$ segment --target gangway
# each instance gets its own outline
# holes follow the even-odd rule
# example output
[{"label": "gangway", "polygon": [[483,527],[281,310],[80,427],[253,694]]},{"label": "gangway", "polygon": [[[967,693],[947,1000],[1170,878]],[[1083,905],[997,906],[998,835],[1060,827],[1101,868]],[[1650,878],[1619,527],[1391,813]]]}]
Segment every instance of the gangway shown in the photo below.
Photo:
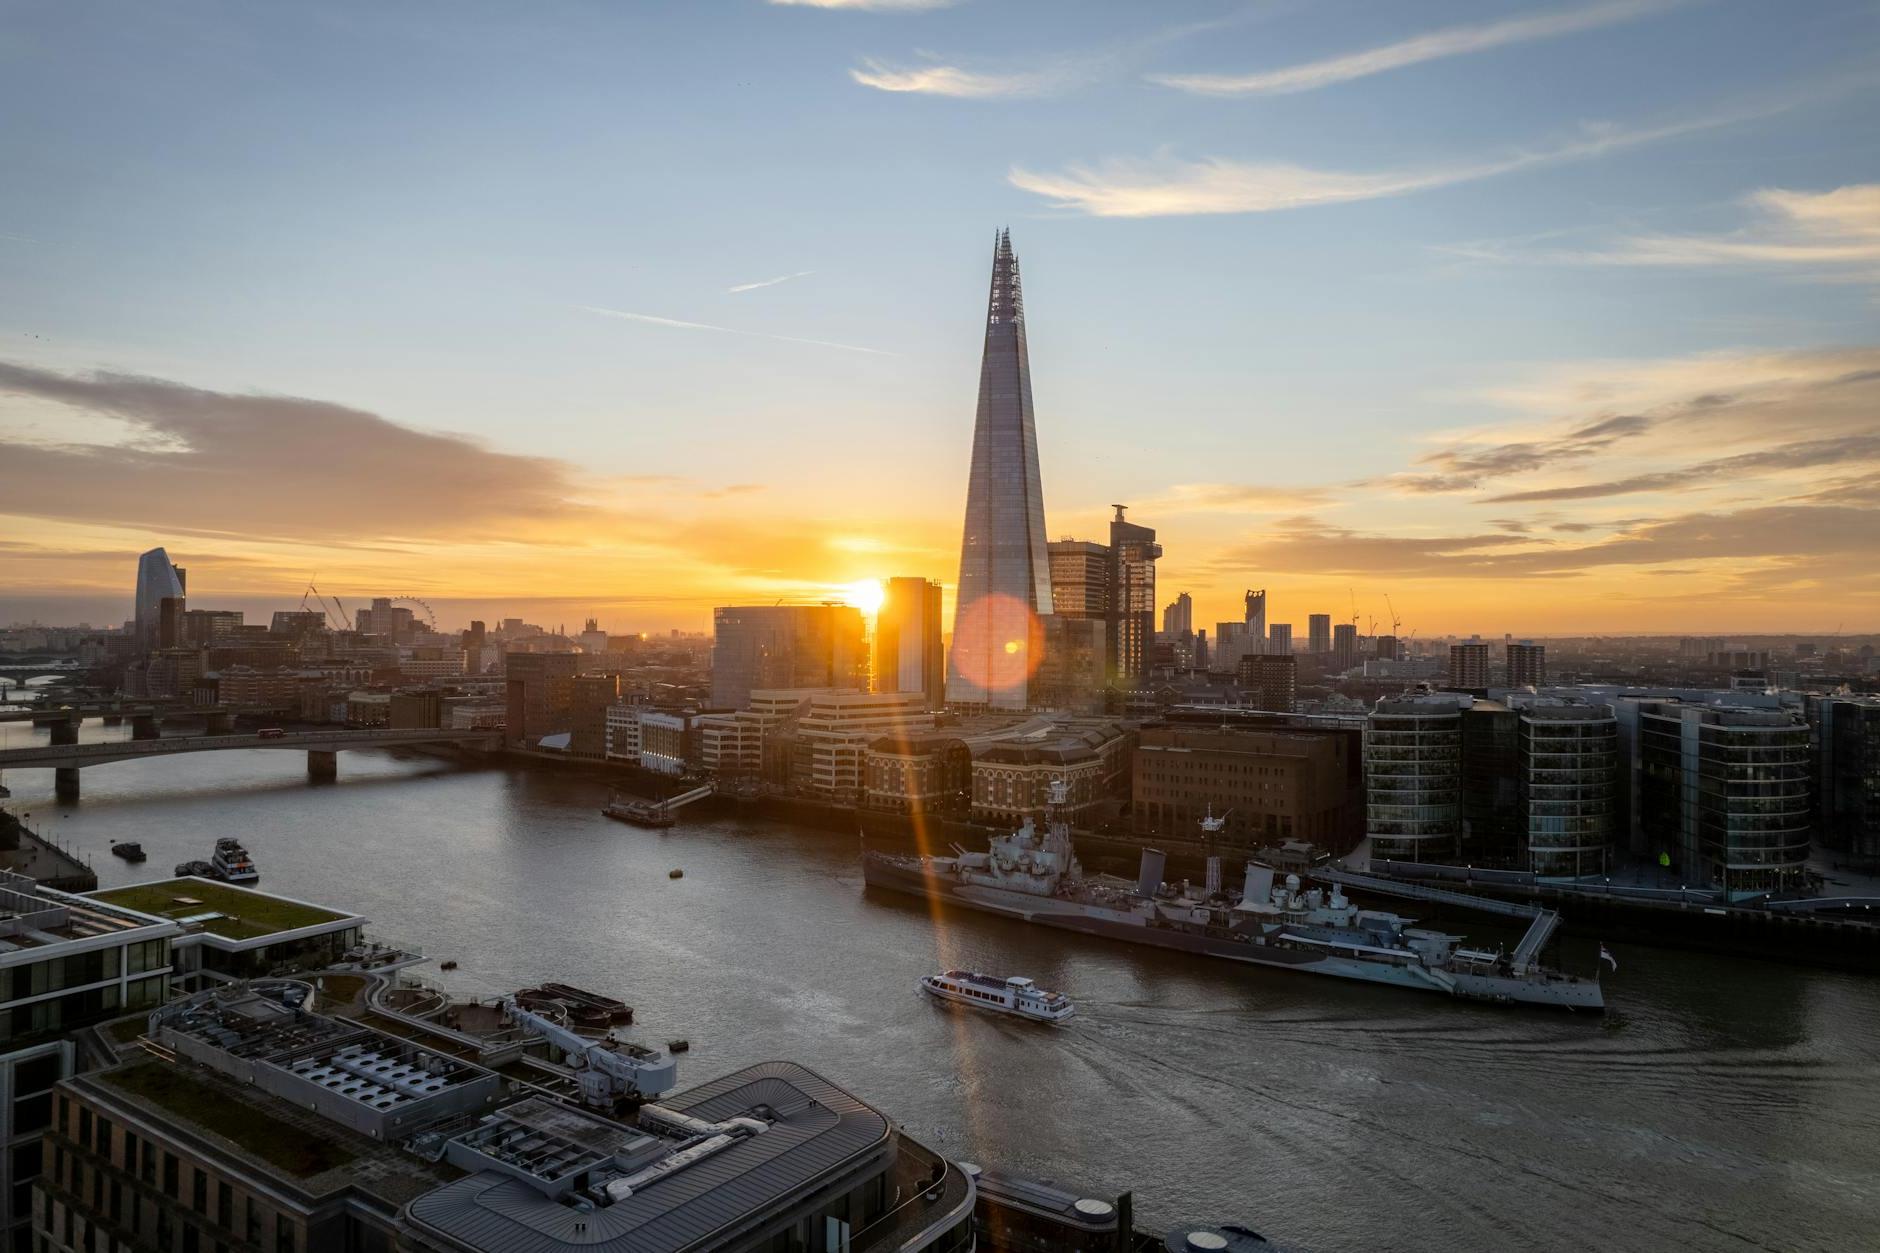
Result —
[{"label": "gangway", "polygon": [[714,786],[708,783],[676,796],[667,799],[661,802],[665,810],[669,813],[696,801],[704,799],[714,793]]},{"label": "gangway", "polygon": [[1526,973],[1562,921],[1558,912],[1541,906],[1499,900],[1417,883],[1411,883],[1327,867],[1307,871],[1309,878],[1382,895],[1418,900],[1532,920],[1530,927],[1516,946],[1510,960],[1515,973]]}]

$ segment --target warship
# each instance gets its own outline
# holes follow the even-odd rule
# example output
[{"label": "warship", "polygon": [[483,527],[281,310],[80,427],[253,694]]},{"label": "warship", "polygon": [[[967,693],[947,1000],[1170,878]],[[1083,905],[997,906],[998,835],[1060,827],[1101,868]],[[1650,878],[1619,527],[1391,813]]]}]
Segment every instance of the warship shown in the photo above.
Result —
[{"label": "warship", "polygon": [[[1463,947],[1463,937],[1414,925],[1416,920],[1355,905],[1342,891],[1347,886],[1404,892],[1382,881],[1330,867],[1306,872],[1315,885],[1307,888],[1298,873],[1278,877],[1272,868],[1249,860],[1237,894],[1222,887],[1220,857],[1209,857],[1205,886],[1163,883],[1166,860],[1160,850],[1144,849],[1138,881],[1085,873],[1075,854],[1064,808],[1065,785],[1052,783],[1042,832],[1029,817],[1017,831],[992,838],[987,853],[969,852],[956,846],[952,856],[899,855],[864,849],[865,884],[1075,932],[1234,961],[1437,993],[1468,1001],[1600,1011],[1605,1007],[1600,982],[1545,967],[1537,959],[1561,920],[1555,911],[1424,888],[1413,894],[1432,901],[1529,918],[1528,931],[1510,952]],[[1204,819],[1204,834],[1218,833],[1220,818]]]}]

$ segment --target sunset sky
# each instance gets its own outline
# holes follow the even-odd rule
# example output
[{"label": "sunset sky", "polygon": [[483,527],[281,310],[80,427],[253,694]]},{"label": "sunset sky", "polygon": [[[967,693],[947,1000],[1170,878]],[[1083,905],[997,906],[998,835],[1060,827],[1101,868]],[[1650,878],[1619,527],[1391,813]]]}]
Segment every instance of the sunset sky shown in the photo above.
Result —
[{"label": "sunset sky", "polygon": [[705,629],[711,605],[816,596],[871,576],[955,580],[992,235],[1009,224],[1023,270],[1049,534],[1101,539],[1113,501],[1161,534],[1161,600],[1191,591],[1199,624],[1237,616],[1242,588],[1267,587],[1272,621],[1398,613],[1421,634],[1880,630],[1880,7],[1865,0],[1629,0],[1098,4],[1087,0],[689,0],[685,3],[111,3],[29,0],[9,5],[0,68],[0,620],[119,622],[130,614],[136,552],[162,543],[188,571],[193,606],[292,608],[310,578],[343,598],[423,595],[447,626],[500,615],[628,630]]}]

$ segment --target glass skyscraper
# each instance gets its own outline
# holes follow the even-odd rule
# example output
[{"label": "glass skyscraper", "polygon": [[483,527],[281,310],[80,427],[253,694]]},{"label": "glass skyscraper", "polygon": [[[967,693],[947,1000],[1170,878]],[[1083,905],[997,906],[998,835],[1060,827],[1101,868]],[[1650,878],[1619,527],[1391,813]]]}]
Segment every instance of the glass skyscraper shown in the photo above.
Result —
[{"label": "glass skyscraper", "polygon": [[953,636],[946,685],[948,703],[1020,710],[1031,704],[1029,686],[1044,649],[1041,618],[1053,609],[1019,268],[1006,230],[996,238],[957,590]]},{"label": "glass skyscraper", "polygon": [[184,571],[172,564],[164,548],[158,547],[144,553],[139,557],[135,599],[135,626],[140,646],[146,650],[156,647],[162,602],[166,598],[185,596]]}]

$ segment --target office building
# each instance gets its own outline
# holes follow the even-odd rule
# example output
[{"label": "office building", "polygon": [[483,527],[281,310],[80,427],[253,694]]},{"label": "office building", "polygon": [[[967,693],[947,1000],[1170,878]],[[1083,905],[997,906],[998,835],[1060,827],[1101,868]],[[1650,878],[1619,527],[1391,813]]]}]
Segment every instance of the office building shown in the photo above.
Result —
[{"label": "office building", "polygon": [[1270,626],[1266,651],[1271,654],[1280,655],[1289,655],[1293,654],[1292,633],[1291,623],[1277,623]]},{"label": "office building", "polygon": [[446,1049],[298,1007],[281,992],[232,988],[175,1001],[152,1019],[152,1052],[127,1051],[102,1069],[61,1081],[52,1104],[46,1174],[34,1184],[34,1247],[54,1250],[238,1248],[283,1253],[358,1250],[409,1253],[555,1253],[630,1249],[635,1253],[750,1253],[785,1248],[841,1248],[857,1253],[952,1253],[972,1247],[973,1180],[852,1094],[793,1062],[760,1063],[641,1106],[619,1119],[510,1084],[460,1047]]},{"label": "office building", "polygon": [[30,1193],[47,1162],[41,1139],[54,1120],[54,1086],[75,1071],[80,1057],[74,1032],[134,1010],[149,1010],[169,998],[172,942],[184,929],[172,921],[44,887],[25,876],[0,871],[0,1091],[0,1224],[6,1250],[30,1248]]},{"label": "office building", "polygon": [[1007,231],[999,232],[995,249],[956,596],[956,611],[948,661],[947,698],[951,704],[1021,710],[1031,704],[1028,686],[1043,644],[1036,620],[1053,611],[1053,605],[1019,269]]},{"label": "office building", "polygon": [[1507,685],[1514,688],[1525,687],[1538,688],[1546,685],[1545,656],[1545,646],[1527,642],[1506,644]]},{"label": "office building", "polygon": [[885,735],[918,733],[933,729],[934,719],[921,692],[873,693],[854,691],[822,691],[809,694],[805,709],[796,720],[792,744],[791,783],[796,791],[848,805],[861,801],[865,780],[864,759],[871,743]]},{"label": "office building", "polygon": [[1331,653],[1331,663],[1334,670],[1343,671],[1355,667],[1359,662],[1356,624],[1340,622],[1333,627]]},{"label": "office building", "polygon": [[1289,713],[1295,710],[1297,683],[1297,659],[1290,655],[1259,654],[1242,657],[1237,666],[1237,681],[1242,691],[1244,702],[1263,711]]},{"label": "office building", "polygon": [[1053,614],[1066,618],[1107,620],[1109,616],[1109,594],[1111,578],[1111,558],[1109,545],[1067,538],[1047,543],[1048,564],[1053,596]]},{"label": "office building", "polygon": [[1374,858],[1439,862],[1455,859],[1461,846],[1462,728],[1461,704],[1453,695],[1379,701],[1367,719],[1363,749],[1366,786],[1366,826]]},{"label": "office building", "polygon": [[[1185,592],[1179,594],[1175,600],[1164,607],[1163,611],[1162,632],[1172,639],[1193,633],[1193,607],[1191,595]],[[1053,573],[1055,579],[1055,567]]]},{"label": "office building", "polygon": [[1631,744],[1636,781],[1635,830],[1652,842],[1651,852],[1668,854],[1685,882],[1735,899],[1801,885],[1810,841],[1811,778],[1810,731],[1800,716],[1788,710],[1720,705],[1695,705],[1666,700],[1628,702],[1636,705],[1636,731]]},{"label": "office building", "polygon": [[583,659],[576,653],[537,653],[507,652],[504,657],[506,702],[505,745],[513,747],[533,747],[546,735],[570,732],[573,727],[573,680]]},{"label": "office building", "polygon": [[1107,684],[1108,650],[1106,644],[1108,624],[1105,620],[1051,615],[1042,619],[1043,659],[1032,679],[1033,707],[1082,713],[1102,712]]},{"label": "office building", "polygon": [[1134,686],[1148,673],[1156,613],[1155,562],[1163,554],[1153,529],[1126,521],[1124,505],[1114,505],[1116,512],[1110,526],[1110,577],[1108,645],[1112,680],[1123,686]]},{"label": "office building", "polygon": [[1489,644],[1473,640],[1467,643],[1451,644],[1449,652],[1448,687],[1460,691],[1485,691],[1490,683]]},{"label": "office building", "polygon": [[688,712],[671,710],[641,709],[639,716],[639,766],[657,773],[680,777],[691,772],[697,755],[697,726],[700,716]]},{"label": "office building", "polygon": [[873,687],[876,692],[915,692],[923,695],[929,707],[937,710],[945,704],[945,676],[942,643],[941,585],[922,578],[899,577],[886,580],[882,604],[877,613],[873,644]]},{"label": "office building", "polygon": [[1308,652],[1317,655],[1329,653],[1331,649],[1331,620],[1329,614],[1311,614],[1308,618]]},{"label": "office building", "polygon": [[1617,720],[1609,707],[1548,701],[1517,704],[1520,772],[1520,798],[1527,870],[1539,875],[1584,876],[1609,872],[1618,830],[1619,761]]},{"label": "office building", "polygon": [[1244,730],[1180,726],[1144,728],[1134,753],[1131,791],[1134,829],[1138,835],[1194,840],[1204,838],[1198,824],[1206,814],[1227,819],[1216,840],[1221,847],[1247,850],[1289,839],[1305,840],[1327,848],[1343,848],[1354,842],[1362,823],[1348,738],[1293,730]]},{"label": "office building", "polygon": [[739,709],[746,705],[753,690],[776,688],[821,688],[866,689],[869,665],[862,614],[852,606],[824,604],[789,606],[733,606],[714,609],[711,704],[718,709]]},{"label": "office building", "polygon": [[621,681],[618,675],[594,673],[577,673],[570,682],[571,718],[569,750],[572,755],[597,760],[606,757],[606,721],[608,709],[617,704],[621,696]]},{"label": "office building", "polygon": [[165,549],[159,547],[142,553],[138,560],[135,596],[134,620],[139,649],[146,651],[157,646],[161,604],[164,598],[185,598],[186,572],[171,562]]},{"label": "office building", "polygon": [[1817,828],[1824,845],[1866,867],[1880,860],[1880,700],[1872,697],[1834,697],[1816,702],[1812,710],[1817,750]]}]

